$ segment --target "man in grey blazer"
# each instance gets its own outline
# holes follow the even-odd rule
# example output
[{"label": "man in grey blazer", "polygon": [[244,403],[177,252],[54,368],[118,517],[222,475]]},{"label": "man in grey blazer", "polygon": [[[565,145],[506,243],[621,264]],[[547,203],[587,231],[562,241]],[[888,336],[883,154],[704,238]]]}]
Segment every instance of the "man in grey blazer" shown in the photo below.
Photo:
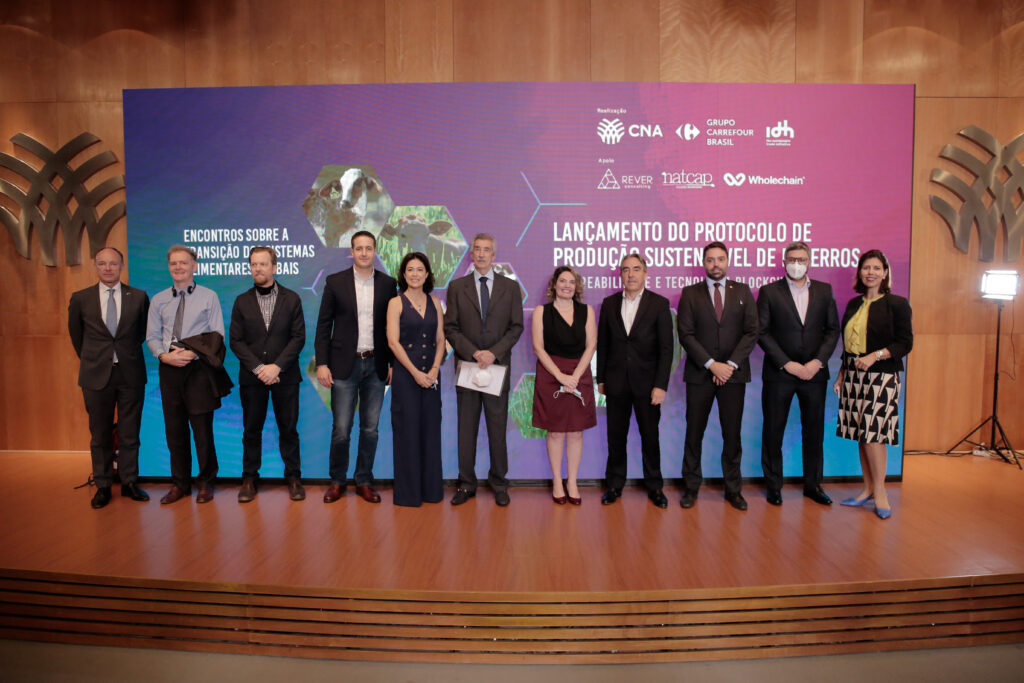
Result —
[{"label": "man in grey blazer", "polygon": [[475,271],[449,284],[444,328],[447,340],[454,348],[457,362],[476,362],[483,370],[494,364],[507,367],[504,385],[500,394],[496,396],[460,387],[456,389],[458,412],[458,455],[459,467],[458,488],[450,503],[460,505],[476,495],[477,479],[475,472],[476,448],[481,408],[486,420],[490,459],[489,482],[499,506],[509,505],[507,470],[508,466],[506,434],[510,380],[511,350],[523,332],[523,307],[518,283],[493,271],[492,264],[496,255],[496,239],[489,234],[478,234],[473,238],[472,255]]},{"label": "man in grey blazer", "polygon": [[768,503],[777,506],[782,504],[783,463],[782,444],[793,395],[797,396],[801,413],[804,495],[822,505],[830,505],[832,501],[822,488],[823,468],[823,445],[826,393],[829,375],[828,362],[836,346],[840,333],[838,313],[831,286],[824,282],[810,280],[807,274],[811,251],[804,242],[793,242],[784,249],[786,277],[761,287],[757,299],[760,330],[758,342],[764,351],[762,403],[763,413],[762,460]]},{"label": "man in grey blazer", "polygon": [[122,496],[145,502],[150,498],[137,484],[140,423],[147,379],[142,345],[145,341],[149,299],[146,292],[120,282],[124,256],[114,247],[105,247],[95,254],[94,264],[100,283],[73,293],[68,310],[68,330],[74,349],[80,360],[79,382],[89,418],[93,479],[98,489],[90,504],[96,510],[110,503],[113,478],[113,427],[116,409],[120,445],[118,462]]}]

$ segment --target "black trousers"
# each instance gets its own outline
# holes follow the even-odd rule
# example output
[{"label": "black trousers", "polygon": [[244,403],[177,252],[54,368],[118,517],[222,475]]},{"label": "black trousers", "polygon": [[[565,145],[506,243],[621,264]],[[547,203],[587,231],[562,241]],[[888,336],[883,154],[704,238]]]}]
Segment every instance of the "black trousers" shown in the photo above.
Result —
[{"label": "black trousers", "polygon": [[506,435],[508,412],[509,383],[507,376],[505,386],[500,395],[496,396],[464,388],[457,388],[458,438],[459,488],[474,492],[478,485],[475,471],[477,442],[481,410],[484,414],[488,438],[490,461],[488,481],[494,491],[505,491],[508,487],[508,461]]},{"label": "black trousers", "polygon": [[266,385],[261,384],[241,384],[239,390],[243,416],[243,478],[258,478],[262,460],[263,431],[267,415],[268,403],[272,401],[274,414],[279,433],[279,451],[284,464],[284,475],[286,479],[300,479],[300,442],[297,427],[299,407],[299,383]]},{"label": "black trousers", "polygon": [[659,428],[661,412],[660,406],[652,406],[649,392],[646,396],[622,395],[606,395],[606,406],[608,455],[605,474],[606,486],[610,489],[621,489],[627,478],[627,437],[631,415],[635,414],[641,440],[642,464],[645,487],[649,493],[659,490],[664,486],[661,470]]},{"label": "black trousers", "polygon": [[784,434],[794,393],[797,397],[800,410],[802,433],[802,451],[804,488],[820,487],[823,475],[823,440],[827,381],[805,381],[794,378],[790,379],[783,377],[776,381],[764,381],[762,395],[763,422],[762,443],[762,463],[767,489],[777,491],[781,489],[783,482],[783,462],[782,449]]},{"label": "black trousers", "polygon": [[719,386],[707,381],[707,383],[686,383],[686,430],[682,473],[686,490],[697,491],[702,483],[701,459],[703,438],[712,406],[717,401],[723,441],[721,460],[726,494],[740,493],[742,483],[741,466],[741,429],[746,385],[742,383],[729,383]]},{"label": "black trousers", "polygon": [[110,487],[113,481],[113,435],[112,431],[116,413],[119,441],[118,471],[122,484],[135,482],[138,477],[138,460],[140,424],[145,394],[145,384],[135,385],[126,383],[122,372],[115,363],[106,386],[101,390],[82,389],[84,402],[88,415],[91,438],[90,445],[93,479],[98,487]]},{"label": "black trousers", "polygon": [[191,491],[192,462],[190,438],[194,439],[199,470],[197,477],[197,482],[212,484],[218,471],[218,466],[213,433],[213,411],[194,414],[189,413],[185,389],[186,379],[196,364],[192,363],[182,369],[161,362],[159,368],[160,386],[167,444],[170,454],[170,468],[173,483],[186,492]]}]

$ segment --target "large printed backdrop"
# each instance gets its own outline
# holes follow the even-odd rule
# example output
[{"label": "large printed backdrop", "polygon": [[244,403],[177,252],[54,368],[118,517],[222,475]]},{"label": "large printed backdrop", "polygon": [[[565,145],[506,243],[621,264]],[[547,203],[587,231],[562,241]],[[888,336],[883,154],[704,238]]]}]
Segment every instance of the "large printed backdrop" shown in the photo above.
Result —
[{"label": "large printed backdrop", "polygon": [[[359,228],[379,235],[380,266],[393,274],[403,253],[417,249],[431,256],[443,302],[448,282],[469,270],[468,244],[479,231],[498,236],[497,265],[521,283],[526,329],[513,354],[509,430],[510,478],[535,479],[550,477],[542,432],[530,427],[534,360],[529,321],[555,265],[571,263],[586,277],[586,301],[598,309],[602,298],[620,286],[615,268],[623,254],[638,249],[650,262],[648,286],[677,304],[680,288],[702,276],[700,249],[716,238],[731,246],[730,276],[757,287],[782,275],[782,247],[799,238],[813,247],[811,277],[832,283],[841,312],[849,298],[858,254],[881,247],[892,262],[895,293],[908,294],[914,88],[900,85],[759,85],[725,84],[465,83],[144,90],[124,91],[131,283],[152,293],[170,285],[165,250],[173,243],[186,243],[200,252],[199,282],[216,290],[227,318],[235,297],[252,285],[246,268],[249,246],[274,245],[280,254],[279,281],[302,295],[307,326],[300,420],[304,477],[327,477],[331,420],[329,397],[313,379],[313,339],[323,279],[351,265],[349,238]],[[169,474],[155,362],[152,358],[143,427],[142,473],[152,477]],[[664,473],[672,478],[681,471],[685,391],[676,359],[661,426]],[[760,350],[754,351],[743,425],[743,476],[760,476]],[[241,410],[235,392],[215,416],[216,440],[222,476],[241,473]],[[830,393],[826,419],[825,476],[858,475],[857,445],[834,437],[836,399]],[[454,478],[457,470],[452,360],[442,370],[444,474]],[[604,415],[597,395],[599,426],[587,432],[581,477],[602,478],[606,448]],[[382,411],[375,476],[392,477],[390,395]],[[801,474],[796,405],[785,443],[787,476]],[[705,476],[720,477],[718,426],[713,419],[705,440]],[[281,476],[273,419],[268,417],[262,476]],[[634,428],[629,476],[640,476],[639,447]],[[481,429],[477,472],[486,476],[486,437]],[[901,458],[890,458],[890,473],[902,473]],[[228,369],[236,377],[238,361],[229,354]]]}]

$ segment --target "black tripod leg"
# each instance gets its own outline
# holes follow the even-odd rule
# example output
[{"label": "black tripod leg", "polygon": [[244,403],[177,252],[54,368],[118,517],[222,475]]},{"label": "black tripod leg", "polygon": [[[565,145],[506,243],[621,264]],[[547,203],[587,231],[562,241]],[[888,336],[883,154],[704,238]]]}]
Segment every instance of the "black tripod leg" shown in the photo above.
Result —
[{"label": "black tripod leg", "polygon": [[[962,438],[956,442],[953,447],[946,451],[945,455],[951,454],[957,447],[966,442],[978,446],[982,445],[968,440],[969,437],[983,428],[989,421],[993,420],[993,416],[989,416],[978,425],[970,431]],[[999,431],[1002,431],[1001,426]]]},{"label": "black tripod leg", "polygon": [[1005,462],[1010,463],[1010,458],[1003,454],[1002,450],[1007,450],[1013,458],[1013,462],[1017,465],[1019,469],[1023,469],[1015,450],[1013,448],[998,418],[994,416],[994,424],[998,431],[1003,442],[1004,446],[1002,447],[992,444],[993,449]]}]

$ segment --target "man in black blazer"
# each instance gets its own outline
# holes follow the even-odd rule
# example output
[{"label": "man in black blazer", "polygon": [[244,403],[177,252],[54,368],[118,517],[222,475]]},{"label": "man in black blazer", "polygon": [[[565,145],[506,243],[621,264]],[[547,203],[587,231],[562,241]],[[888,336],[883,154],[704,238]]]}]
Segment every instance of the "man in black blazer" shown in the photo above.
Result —
[{"label": "man in black blazer", "polygon": [[627,474],[627,436],[631,413],[635,414],[641,439],[644,482],[649,499],[659,508],[667,508],[661,471],[659,429],[661,409],[669,382],[674,340],[668,299],[646,289],[647,264],[637,252],[624,257],[619,268],[625,290],[604,298],[599,316],[596,379],[599,391],[606,395],[608,458],[606,468],[606,490],[602,497],[602,504],[612,504],[620,497]]},{"label": "man in black blazer", "polygon": [[492,235],[478,234],[473,239],[472,253],[474,271],[449,283],[444,328],[448,342],[454,347],[457,362],[476,362],[482,370],[494,364],[506,367],[505,383],[500,394],[496,396],[461,387],[456,388],[458,411],[458,455],[459,467],[458,488],[450,503],[459,506],[475,495],[477,486],[475,470],[477,437],[482,406],[487,427],[490,461],[488,480],[499,506],[509,505],[507,470],[508,466],[506,434],[510,380],[511,350],[523,332],[523,307],[518,283],[493,271],[492,264],[496,254],[496,241]]},{"label": "man in black blazer", "polygon": [[741,431],[745,386],[750,380],[749,355],[757,342],[758,322],[756,304],[748,285],[726,279],[729,260],[727,246],[717,241],[709,244],[702,250],[706,279],[682,289],[678,309],[677,324],[680,342],[686,353],[684,376],[686,384],[686,431],[683,463],[684,493],[681,500],[682,507],[691,508],[695,503],[702,480],[701,465],[702,441],[712,405],[717,399],[723,440],[722,465],[726,500],[737,510],[747,510],[747,504],[741,493]]},{"label": "man in black blazer", "polygon": [[324,503],[333,503],[344,495],[347,479],[350,437],[356,404],[360,406],[360,429],[354,477],[357,495],[370,503],[380,503],[380,496],[372,487],[372,471],[378,437],[378,423],[386,385],[390,383],[392,355],[386,337],[386,314],[389,302],[396,294],[397,281],[374,267],[376,239],[369,231],[359,231],[350,238],[353,267],[331,275],[325,281],[315,336],[315,355],[317,381],[331,392],[333,423],[329,462],[330,485],[324,496]]},{"label": "man in black blazer", "polygon": [[119,442],[118,461],[122,496],[145,502],[150,497],[137,485],[140,424],[147,378],[142,346],[145,341],[149,301],[146,292],[121,283],[120,278],[123,267],[123,254],[113,247],[105,247],[95,254],[94,264],[100,283],[76,292],[71,297],[68,310],[68,330],[75,351],[80,360],[79,380],[89,420],[93,479],[98,489],[90,504],[96,510],[110,503],[113,477],[113,428],[116,410]]},{"label": "man in black blazer", "polygon": [[291,500],[298,501],[306,499],[300,479],[300,443],[297,428],[299,405],[299,385],[302,379],[298,364],[298,356],[305,343],[305,322],[299,295],[276,282],[277,254],[272,248],[255,246],[248,255],[254,286],[236,298],[231,315],[229,331],[230,347],[239,360],[239,387],[243,418],[243,482],[237,498],[242,503],[253,501],[256,494],[258,474],[262,458],[262,434],[266,418],[268,400],[272,400],[274,413],[279,431],[279,446]]},{"label": "man in black blazer", "polygon": [[797,396],[801,413],[804,495],[820,504],[829,505],[833,502],[822,488],[824,419],[829,360],[835,348],[840,332],[838,313],[831,286],[827,283],[810,280],[806,273],[810,262],[810,249],[804,242],[793,242],[784,249],[785,277],[760,288],[757,302],[760,330],[758,342],[764,351],[762,403],[763,413],[762,458],[768,502],[773,505],[782,505],[781,489],[783,481],[782,442],[793,396]]}]

